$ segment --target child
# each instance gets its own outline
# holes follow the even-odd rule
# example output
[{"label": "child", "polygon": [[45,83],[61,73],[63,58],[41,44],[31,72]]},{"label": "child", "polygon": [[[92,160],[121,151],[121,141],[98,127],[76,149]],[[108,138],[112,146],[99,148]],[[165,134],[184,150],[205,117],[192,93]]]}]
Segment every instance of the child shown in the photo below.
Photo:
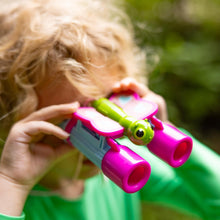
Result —
[{"label": "child", "polygon": [[[125,90],[134,90],[142,97],[155,101],[159,106],[158,117],[162,120],[167,120],[166,109],[163,99],[150,91],[141,82],[146,82],[142,76],[146,74],[145,63],[145,58],[142,51],[135,45],[131,26],[127,17],[118,6],[109,0],[104,1],[64,0],[15,0],[1,5],[0,20],[1,25],[0,34],[0,75],[1,79],[0,88],[0,98],[2,117],[1,128],[7,136],[1,156],[0,171],[0,219],[121,219],[140,219],[139,205],[141,199],[160,201],[164,200],[163,196],[157,196],[153,192],[153,186],[150,193],[147,185],[140,193],[130,194],[125,193],[111,182],[105,181],[100,177],[98,169],[74,148],[63,142],[70,135],[58,126],[60,122],[71,117],[72,113],[80,106],[86,105],[92,98],[107,97],[113,92],[119,92]],[[187,187],[176,190],[174,198],[170,193],[168,204],[176,203],[177,208],[185,205],[185,209],[204,217],[208,215],[207,207],[201,209],[195,197],[191,197]],[[183,201],[175,198],[184,195],[190,196]]]}]

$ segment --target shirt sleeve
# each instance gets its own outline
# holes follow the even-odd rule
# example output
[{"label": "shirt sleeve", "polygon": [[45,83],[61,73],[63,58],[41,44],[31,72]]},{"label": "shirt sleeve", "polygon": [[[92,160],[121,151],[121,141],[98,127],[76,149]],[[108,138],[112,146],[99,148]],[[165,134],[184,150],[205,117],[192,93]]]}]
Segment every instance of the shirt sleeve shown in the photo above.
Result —
[{"label": "shirt sleeve", "polygon": [[[152,171],[150,178],[146,185],[140,191],[142,200],[154,203],[163,204],[185,212],[189,214],[195,215],[207,220],[220,220],[220,174],[219,170],[220,166],[220,159],[219,155],[197,140],[185,130],[181,129],[183,132],[192,137],[193,141],[193,149],[189,159],[184,165],[178,168],[173,168],[168,165],[145,149],[146,150],[135,151],[150,163]],[[136,149],[127,141],[124,145],[129,145],[132,149]]]},{"label": "shirt sleeve", "polygon": [[0,213],[0,220],[25,220],[25,216],[24,211],[21,216],[11,216],[5,215]]}]

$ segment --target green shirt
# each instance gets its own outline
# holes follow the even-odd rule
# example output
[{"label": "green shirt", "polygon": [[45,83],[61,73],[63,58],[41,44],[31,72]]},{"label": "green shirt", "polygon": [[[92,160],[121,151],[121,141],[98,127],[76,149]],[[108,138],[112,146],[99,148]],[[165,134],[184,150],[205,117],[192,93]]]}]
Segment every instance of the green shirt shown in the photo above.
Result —
[{"label": "green shirt", "polygon": [[[129,220],[140,219],[139,203],[140,199],[140,194],[136,193],[131,195],[125,193],[118,187],[109,180],[105,181],[101,175],[100,175],[86,181],[85,190],[81,198],[77,200],[73,201],[69,201],[58,196],[30,196],[27,201],[24,211],[26,215],[26,219],[37,220],[47,219],[60,220],[60,219],[67,220],[73,219],[80,220],[94,219],[115,220],[122,220],[124,219]],[[39,186],[35,190],[42,190]]]},{"label": "green shirt", "polygon": [[70,201],[54,195],[48,196],[45,189],[39,185],[35,187],[33,192],[39,192],[35,195],[30,194],[26,202],[23,214],[19,217],[6,216],[0,214],[0,220],[52,220],[94,220],[98,219],[109,220],[137,220],[141,219],[140,206],[140,201],[148,201],[163,204],[178,209],[187,213],[196,215],[207,220],[220,220],[220,161],[218,155],[193,138],[194,145],[192,153],[189,160],[182,167],[176,168],[170,167],[146,150],[146,147],[138,147],[133,145],[126,139],[119,140],[121,144],[128,145],[132,149],[136,151],[150,162],[152,169],[152,174],[147,184],[139,192],[132,194],[127,194],[109,180],[107,180],[101,175],[88,179],[85,184],[85,190],[82,196],[78,200]]}]

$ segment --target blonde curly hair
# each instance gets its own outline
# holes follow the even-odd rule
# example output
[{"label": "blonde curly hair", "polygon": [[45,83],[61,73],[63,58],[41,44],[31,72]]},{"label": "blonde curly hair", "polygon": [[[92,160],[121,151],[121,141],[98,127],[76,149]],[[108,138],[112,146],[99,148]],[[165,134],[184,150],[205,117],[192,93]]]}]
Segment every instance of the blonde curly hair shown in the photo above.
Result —
[{"label": "blonde curly hair", "polygon": [[[17,0],[1,2],[0,10],[0,105],[1,119],[8,119],[8,126],[37,109],[38,99],[34,88],[41,83],[47,75],[59,80],[59,76],[64,76],[84,95],[91,97],[95,97],[106,96],[105,92],[107,83],[115,82],[128,76],[141,77],[145,71],[145,58],[144,54],[136,45],[134,41],[133,31],[129,20],[124,12],[123,7],[120,1],[100,0]],[[102,73],[103,64],[107,68],[119,70],[114,71],[110,74]],[[140,80],[144,80],[143,76]]]}]

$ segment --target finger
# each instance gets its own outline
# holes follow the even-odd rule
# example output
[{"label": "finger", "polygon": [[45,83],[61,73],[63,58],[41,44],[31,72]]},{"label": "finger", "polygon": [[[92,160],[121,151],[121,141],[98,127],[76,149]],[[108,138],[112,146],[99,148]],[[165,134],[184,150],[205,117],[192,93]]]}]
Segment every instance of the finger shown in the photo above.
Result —
[{"label": "finger", "polygon": [[23,120],[24,122],[36,120],[42,121],[41,120],[45,121],[59,117],[63,118],[61,117],[67,116],[71,114],[77,110],[78,107],[79,109],[79,104],[78,102],[74,102],[74,103],[63,104],[59,105],[54,105],[47,107],[41,109],[31,114]]},{"label": "finger", "polygon": [[168,121],[168,116],[166,102],[164,99],[164,98],[157,94],[151,91],[150,90],[148,94],[147,92],[147,95],[143,97],[143,99],[156,103],[158,105],[158,109],[157,116],[160,120],[164,121]]},{"label": "finger", "polygon": [[133,79],[129,77],[128,77],[126,78],[125,78],[119,82],[116,83],[113,87],[113,91],[115,92],[119,92],[127,90],[127,89],[129,86],[130,83],[131,85]]},{"label": "finger", "polygon": [[23,126],[23,130],[21,130],[25,135],[23,139],[20,140],[20,142],[30,143],[31,142],[35,139],[34,138],[42,134],[51,135],[53,135],[60,139],[67,139],[69,136],[69,134],[59,127],[51,123],[43,121],[32,121],[26,123],[26,126]]},{"label": "finger", "polygon": [[146,95],[147,94],[149,90],[148,89],[145,85],[138,82],[135,79],[128,77],[117,83],[113,86],[113,92],[117,93],[130,90],[134,92],[135,92],[141,96],[141,97]]},{"label": "finger", "polygon": [[124,89],[125,90],[131,90],[136,93],[141,97],[145,96],[148,92],[148,88],[144,85],[140,83],[133,81],[135,82],[127,82],[127,84],[125,84]]}]

